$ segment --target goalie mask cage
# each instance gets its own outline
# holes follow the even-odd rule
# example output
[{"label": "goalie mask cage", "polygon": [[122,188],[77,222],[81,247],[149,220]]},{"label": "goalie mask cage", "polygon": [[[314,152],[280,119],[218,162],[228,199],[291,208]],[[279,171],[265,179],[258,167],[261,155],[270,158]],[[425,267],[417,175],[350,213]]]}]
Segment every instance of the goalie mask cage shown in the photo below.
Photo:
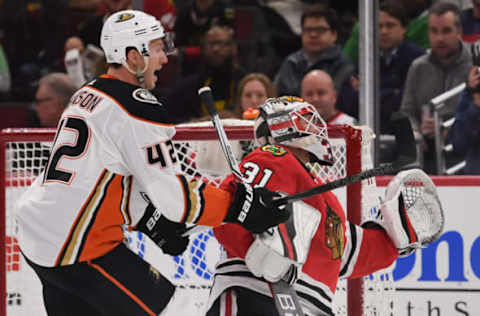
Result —
[{"label": "goalie mask cage", "polygon": [[[0,267],[3,278],[0,284],[0,290],[4,298],[0,304],[0,315],[46,315],[43,305],[40,282],[21,255],[16,237],[14,215],[16,202],[46,164],[55,131],[48,129],[5,129],[0,134],[0,206],[1,210],[0,229]],[[205,311],[206,302],[213,279],[214,265],[221,255],[221,248],[215,240],[211,231],[205,231],[192,236],[189,246],[183,255],[175,257],[166,256],[146,238],[140,233],[125,231],[125,239],[130,248],[172,280],[177,286],[178,292],[173,299],[177,301],[169,315],[202,315]],[[179,171],[189,177],[200,177],[204,180],[217,185],[229,171],[218,141],[216,132],[210,122],[179,125],[174,140],[179,162]],[[393,315],[393,295],[394,291],[391,270],[388,269],[361,279],[340,281],[337,287],[334,310],[335,315],[359,316],[364,315]],[[332,167],[310,166],[326,182],[334,180],[372,168],[371,151],[372,131],[366,127],[333,126],[328,128],[335,163]],[[335,191],[346,209],[348,219],[353,223],[358,224],[368,218],[370,207],[378,202],[375,190],[375,178],[370,178]],[[252,121],[224,120],[225,130],[239,162],[247,147],[251,146],[253,134]]]}]

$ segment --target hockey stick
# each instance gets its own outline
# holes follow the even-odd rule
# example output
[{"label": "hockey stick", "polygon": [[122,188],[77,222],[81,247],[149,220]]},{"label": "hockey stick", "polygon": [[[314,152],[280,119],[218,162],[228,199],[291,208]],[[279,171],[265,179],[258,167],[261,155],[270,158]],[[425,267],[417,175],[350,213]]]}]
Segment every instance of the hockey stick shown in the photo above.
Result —
[{"label": "hockey stick", "polygon": [[[202,101],[205,105],[208,111],[218,135],[221,146],[229,165],[231,171],[236,176],[238,180],[243,181],[243,177],[241,173],[227,137],[215,107],[211,88],[207,86],[197,90]],[[296,293],[292,286],[290,286],[284,279],[273,283],[269,283],[269,285],[279,316],[298,315],[304,315],[302,310]]]},{"label": "hockey stick", "polygon": [[[345,186],[373,177],[389,174],[394,174],[405,169],[408,165],[413,163],[417,157],[415,141],[411,124],[407,116],[399,111],[392,114],[391,122],[397,145],[397,152],[400,153],[397,160],[392,163],[384,165],[355,174],[321,185],[312,188],[307,190],[279,198],[274,201],[274,205],[276,206],[308,198],[312,196],[336,189]],[[188,229],[182,236],[190,235],[208,228],[209,227],[195,226]],[[235,160],[233,154],[230,155]],[[416,167],[414,164],[410,167]],[[219,121],[217,124],[221,124]]]}]

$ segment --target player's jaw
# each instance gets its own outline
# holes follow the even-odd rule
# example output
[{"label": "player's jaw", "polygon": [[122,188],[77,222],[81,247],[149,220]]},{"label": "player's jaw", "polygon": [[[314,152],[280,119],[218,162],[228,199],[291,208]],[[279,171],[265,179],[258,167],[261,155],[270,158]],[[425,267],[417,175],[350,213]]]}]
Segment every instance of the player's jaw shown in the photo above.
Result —
[{"label": "player's jaw", "polygon": [[151,56],[149,59],[149,65],[147,69],[145,74],[145,78],[146,88],[148,89],[152,89],[155,87],[160,71],[163,67],[168,61],[168,58],[167,58],[164,53],[163,56]]}]

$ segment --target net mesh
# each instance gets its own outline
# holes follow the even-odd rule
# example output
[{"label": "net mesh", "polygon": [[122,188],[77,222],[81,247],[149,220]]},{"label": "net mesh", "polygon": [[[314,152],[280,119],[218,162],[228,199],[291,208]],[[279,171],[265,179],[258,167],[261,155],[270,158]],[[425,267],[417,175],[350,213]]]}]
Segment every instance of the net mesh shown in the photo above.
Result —
[{"label": "net mesh", "polygon": [[[6,295],[7,315],[45,315],[42,303],[40,283],[20,254],[16,237],[13,217],[16,202],[46,164],[54,131],[38,133],[30,131],[10,131],[2,135],[5,156],[4,169],[6,199],[5,252],[7,283]],[[172,280],[178,286],[171,314],[200,315],[204,312],[209,290],[212,284],[215,264],[222,255],[221,247],[215,239],[211,231],[205,231],[192,236],[186,253],[175,257],[165,256],[149,239],[140,233],[125,231],[125,238],[130,248]],[[174,142],[179,162],[178,171],[190,178],[198,178],[218,186],[224,177],[230,173],[214,130],[208,122],[194,125],[179,126]],[[374,135],[369,128],[359,128],[352,132],[352,128],[329,129],[335,163],[331,168],[314,164],[310,166],[320,178],[327,182],[342,178],[349,174],[349,160],[357,158],[363,170],[373,168],[370,156],[370,143]],[[390,270],[365,277],[361,297],[363,301],[363,315],[390,315],[385,311],[393,311],[393,281]],[[238,161],[252,148],[252,128],[250,122],[226,121],[224,123],[235,155]],[[374,179],[362,180],[360,196],[348,196],[344,187],[334,191],[346,209],[348,199],[354,199],[356,204],[361,202],[362,220],[367,219],[370,207],[379,201],[373,189],[376,185]],[[358,310],[347,313],[346,295],[348,286],[346,281],[340,281],[335,300],[335,315],[361,315]],[[358,149],[348,149],[347,143],[354,133],[361,135]]]}]

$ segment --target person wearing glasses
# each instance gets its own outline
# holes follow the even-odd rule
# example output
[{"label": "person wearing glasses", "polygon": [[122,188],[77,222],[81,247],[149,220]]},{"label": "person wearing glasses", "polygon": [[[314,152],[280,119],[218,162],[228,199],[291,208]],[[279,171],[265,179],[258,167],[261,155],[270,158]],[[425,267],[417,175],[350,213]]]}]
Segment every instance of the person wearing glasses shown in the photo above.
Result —
[{"label": "person wearing glasses", "polygon": [[235,103],[235,97],[239,81],[246,75],[246,71],[237,61],[237,44],[235,40],[234,31],[231,27],[222,25],[215,25],[208,30],[203,39],[202,44],[201,61],[199,64],[198,71],[192,73],[181,79],[173,91],[170,93],[165,101],[169,116],[174,123],[181,123],[193,120],[202,120],[209,115],[205,107],[201,102],[197,92],[199,88],[206,86],[210,86],[212,90],[216,108],[221,117],[234,117]]},{"label": "person wearing glasses", "polygon": [[50,73],[41,78],[35,95],[34,108],[35,113],[38,119],[38,125],[35,127],[55,128],[65,108],[66,108],[71,97],[77,89],[71,78],[66,73]]},{"label": "person wearing glasses", "polygon": [[[32,107],[29,111],[28,127],[55,128],[59,121],[62,114],[68,105],[69,101],[71,97],[77,89],[71,78],[66,73],[50,73],[40,78]],[[50,152],[50,146],[44,143],[38,142],[25,143],[23,142],[16,142],[11,144],[12,148],[15,152],[11,165],[12,171],[23,170],[26,166],[33,176],[37,176],[40,170],[47,165]],[[27,156],[35,159],[26,159]]]},{"label": "person wearing glasses", "polygon": [[301,32],[302,48],[288,56],[283,62],[274,80],[279,95],[291,95],[300,96],[300,86],[302,79],[310,70],[319,69],[328,73],[332,78],[338,92],[345,80],[349,79],[353,72],[354,67],[350,60],[342,54],[340,47],[336,44],[338,36],[338,20],[336,12],[332,9],[327,9],[318,6],[314,6],[302,13],[301,22]]}]

